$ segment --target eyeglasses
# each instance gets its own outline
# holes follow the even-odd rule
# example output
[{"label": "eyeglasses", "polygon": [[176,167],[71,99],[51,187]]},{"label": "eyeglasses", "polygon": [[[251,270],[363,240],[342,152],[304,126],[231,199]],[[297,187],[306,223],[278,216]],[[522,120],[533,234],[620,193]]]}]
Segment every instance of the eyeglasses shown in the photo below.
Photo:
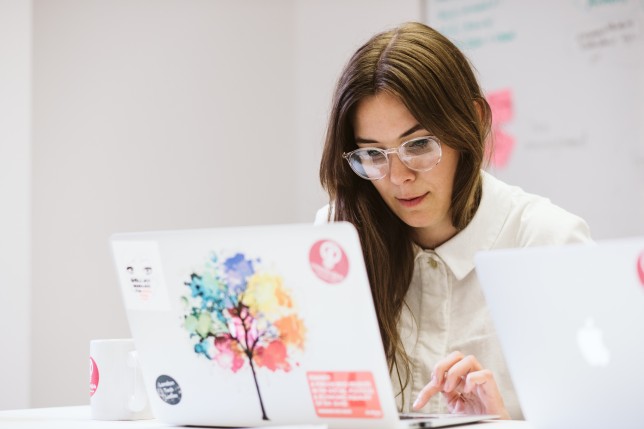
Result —
[{"label": "eyeglasses", "polygon": [[354,172],[363,179],[370,180],[378,180],[384,178],[389,172],[389,153],[396,153],[403,164],[410,169],[415,171],[422,172],[429,171],[440,162],[442,155],[441,143],[436,137],[430,136],[416,138],[405,142],[396,148],[385,149],[375,148],[360,148],[342,155],[347,161]]}]

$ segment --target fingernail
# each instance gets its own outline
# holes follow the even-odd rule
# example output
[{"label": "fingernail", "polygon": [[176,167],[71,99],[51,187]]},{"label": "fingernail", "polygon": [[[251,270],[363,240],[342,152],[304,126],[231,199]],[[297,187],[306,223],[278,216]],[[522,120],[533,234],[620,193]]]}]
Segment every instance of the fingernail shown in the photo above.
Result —
[{"label": "fingernail", "polygon": [[417,398],[414,402],[412,406],[413,409],[416,409],[418,407],[420,400],[420,398]]}]

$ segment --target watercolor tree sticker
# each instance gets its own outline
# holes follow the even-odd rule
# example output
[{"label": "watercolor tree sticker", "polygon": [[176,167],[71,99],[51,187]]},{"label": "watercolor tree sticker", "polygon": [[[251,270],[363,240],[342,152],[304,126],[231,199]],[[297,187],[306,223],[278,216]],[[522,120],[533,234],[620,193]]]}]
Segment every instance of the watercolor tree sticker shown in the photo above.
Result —
[{"label": "watercolor tree sticker", "polygon": [[248,259],[241,252],[225,259],[213,253],[200,272],[193,272],[185,285],[190,289],[190,293],[182,297],[185,307],[184,327],[193,341],[195,353],[215,362],[222,367],[236,373],[248,363],[252,373],[260,404],[263,420],[268,420],[257,377],[257,370],[262,367],[274,372],[278,370],[289,372],[292,368],[293,353],[304,350],[306,330],[303,321],[296,313],[293,301],[280,276],[263,267],[259,259]]}]

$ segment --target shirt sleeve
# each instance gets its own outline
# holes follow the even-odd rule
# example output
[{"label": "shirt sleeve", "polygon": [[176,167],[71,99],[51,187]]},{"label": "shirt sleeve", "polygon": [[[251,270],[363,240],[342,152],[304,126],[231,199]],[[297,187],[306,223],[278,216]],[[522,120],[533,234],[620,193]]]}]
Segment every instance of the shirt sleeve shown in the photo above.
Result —
[{"label": "shirt sleeve", "polygon": [[330,222],[329,221],[329,217],[330,207],[329,203],[318,210],[316,213],[314,221],[314,225],[318,225],[322,224]]},{"label": "shirt sleeve", "polygon": [[524,246],[562,245],[566,244],[583,243],[588,243],[592,242],[589,225],[582,218],[567,211],[553,204],[546,198],[536,201],[524,210],[521,217],[520,227],[518,233],[518,241]]}]

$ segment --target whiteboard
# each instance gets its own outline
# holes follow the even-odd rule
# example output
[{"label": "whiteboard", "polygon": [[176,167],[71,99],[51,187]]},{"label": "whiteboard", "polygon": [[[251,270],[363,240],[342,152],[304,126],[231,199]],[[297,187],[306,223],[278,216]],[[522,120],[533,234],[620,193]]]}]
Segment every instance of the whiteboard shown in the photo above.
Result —
[{"label": "whiteboard", "polygon": [[489,171],[504,181],[549,198],[555,203],[588,220],[594,239],[610,238],[644,234],[644,0],[427,0],[425,21],[454,41],[466,54],[474,66],[493,111],[495,149]]}]

